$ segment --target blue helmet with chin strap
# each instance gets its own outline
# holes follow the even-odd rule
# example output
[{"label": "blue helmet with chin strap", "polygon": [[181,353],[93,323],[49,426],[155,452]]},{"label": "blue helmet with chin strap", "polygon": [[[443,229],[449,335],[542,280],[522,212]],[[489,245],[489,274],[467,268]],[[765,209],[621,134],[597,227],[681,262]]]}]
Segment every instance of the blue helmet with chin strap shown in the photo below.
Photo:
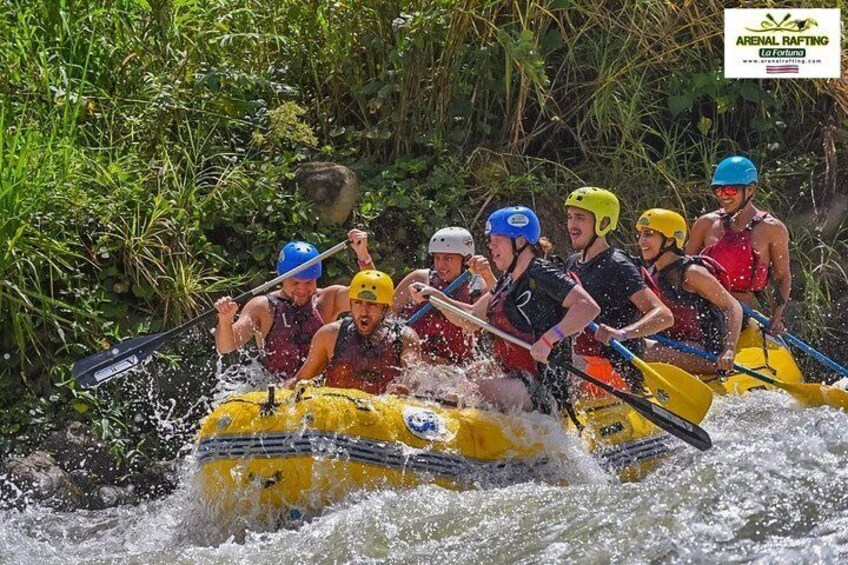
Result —
[{"label": "blue helmet with chin strap", "polygon": [[[279,256],[277,264],[277,273],[281,275],[294,269],[319,255],[318,250],[312,245],[308,243],[300,241],[293,241],[286,244],[282,249]],[[320,278],[322,275],[322,265],[320,261],[318,263],[297,274],[294,278],[300,280],[311,280]]]},{"label": "blue helmet with chin strap", "polygon": [[485,235],[501,235],[509,237],[514,240],[520,236],[524,237],[529,244],[538,244],[541,234],[541,227],[537,215],[529,208],[522,206],[513,206],[499,209],[491,214],[486,222]]},{"label": "blue helmet with chin strap", "polygon": [[733,186],[731,185],[744,186],[758,182],[758,174],[757,169],[753,162],[746,157],[738,156],[731,156],[721,161],[716,168],[711,183],[712,186]]}]

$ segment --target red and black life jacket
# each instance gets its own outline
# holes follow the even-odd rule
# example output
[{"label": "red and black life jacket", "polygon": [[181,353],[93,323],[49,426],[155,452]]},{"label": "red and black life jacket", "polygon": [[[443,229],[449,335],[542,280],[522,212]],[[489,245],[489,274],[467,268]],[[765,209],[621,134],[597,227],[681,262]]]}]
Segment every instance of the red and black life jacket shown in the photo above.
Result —
[{"label": "red and black life jacket", "polygon": [[703,249],[701,255],[710,257],[723,266],[729,276],[730,284],[728,288],[731,292],[758,292],[764,289],[768,284],[769,272],[768,265],[762,262],[759,252],[752,246],[752,230],[770,214],[760,211],[752,219],[741,231],[732,231],[725,228],[719,241]]},{"label": "red and black life jacket", "polygon": [[[496,336],[494,343],[493,354],[495,359],[507,373],[514,372],[526,372],[535,377],[538,375],[538,366],[528,350]],[[531,344],[535,342],[535,337],[531,332],[518,330],[509,320],[505,309],[509,291],[512,285],[504,285],[502,289],[492,296],[487,307],[487,316],[489,323],[499,329],[524,341]]]},{"label": "red and black life jacket", "polygon": [[293,376],[299,370],[306,358],[313,336],[325,324],[313,300],[303,306],[297,306],[289,300],[269,294],[265,295],[273,308],[273,320],[272,325],[264,341],[262,362],[267,371],[285,378]]},{"label": "red and black life jacket", "polygon": [[[463,363],[472,357],[474,344],[473,333],[464,330],[448,321],[441,312],[433,308],[411,325],[421,339],[421,349],[423,353],[435,356],[453,363]],[[451,298],[471,305],[480,295],[479,289],[475,289],[479,280],[475,275],[468,278],[451,293]],[[450,284],[442,281],[434,270],[429,270],[428,285],[442,291]],[[403,315],[407,320],[425,305],[412,302],[403,309]]]},{"label": "red and black life jacket", "polygon": [[661,300],[672,312],[674,319],[674,324],[662,333],[675,340],[693,342],[701,344],[710,351],[715,352],[721,347],[726,333],[727,323],[724,313],[708,300],[697,293],[686,291],[683,287],[686,271],[693,265],[698,265],[708,270],[726,289],[730,282],[727,272],[719,263],[710,257],[694,256],[685,256],[678,259],[658,272],[650,273],[646,281]]},{"label": "red and black life jacket", "polygon": [[385,392],[387,385],[401,373],[402,337],[401,337],[403,325],[395,320],[384,320],[371,336],[364,337],[357,331],[353,318],[348,317],[342,320],[332,357],[325,372],[325,385],[340,388],[356,388],[372,394],[379,394]]}]

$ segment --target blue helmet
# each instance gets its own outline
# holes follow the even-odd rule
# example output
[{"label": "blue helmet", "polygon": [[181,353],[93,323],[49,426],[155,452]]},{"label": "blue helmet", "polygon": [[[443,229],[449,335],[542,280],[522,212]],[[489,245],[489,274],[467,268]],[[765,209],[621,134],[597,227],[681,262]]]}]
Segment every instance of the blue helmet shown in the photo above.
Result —
[{"label": "blue helmet", "polygon": [[[277,271],[279,275],[286,273],[312,259],[319,255],[318,250],[312,245],[308,243],[300,241],[293,241],[286,244],[281,250],[277,264]],[[320,278],[322,274],[322,264],[319,262],[298,274],[293,278],[301,280],[311,280]]]},{"label": "blue helmet", "polygon": [[731,156],[721,161],[716,168],[710,185],[717,186],[738,185],[745,186],[758,182],[758,175],[756,167],[752,161],[745,157],[739,156]]},{"label": "blue helmet", "polygon": [[529,244],[535,244],[539,242],[541,234],[541,227],[537,215],[527,207],[519,206],[514,206],[497,210],[490,215],[486,223],[485,235],[503,235],[515,239],[523,235]]}]

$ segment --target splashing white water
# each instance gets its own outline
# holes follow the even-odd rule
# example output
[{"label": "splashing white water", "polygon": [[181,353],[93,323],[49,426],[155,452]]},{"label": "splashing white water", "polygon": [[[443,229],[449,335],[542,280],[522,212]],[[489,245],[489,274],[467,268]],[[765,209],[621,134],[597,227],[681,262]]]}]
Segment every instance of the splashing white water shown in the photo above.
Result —
[{"label": "splashing white water", "polygon": [[[322,515],[291,530],[246,517],[239,532],[216,522],[214,509],[202,505],[192,480],[193,460],[185,461],[180,489],[162,500],[94,512],[59,513],[36,507],[0,513],[0,563],[152,563],[431,562],[550,563],[567,562],[706,562],[743,561],[807,563],[843,562],[848,556],[848,413],[832,408],[801,409],[790,397],[776,392],[756,392],[747,397],[718,398],[704,426],[712,435],[715,448],[705,453],[685,448],[641,482],[622,484],[605,476],[576,473],[581,482],[564,487],[532,482],[505,487],[456,493],[431,485],[408,490],[356,493]],[[568,452],[575,439],[567,436],[561,448]]]}]

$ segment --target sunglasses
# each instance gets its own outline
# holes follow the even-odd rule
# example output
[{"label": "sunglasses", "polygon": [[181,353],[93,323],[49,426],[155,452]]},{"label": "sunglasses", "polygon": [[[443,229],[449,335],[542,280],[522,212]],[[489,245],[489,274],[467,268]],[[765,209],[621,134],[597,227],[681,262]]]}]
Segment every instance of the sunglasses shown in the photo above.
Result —
[{"label": "sunglasses", "polygon": [[732,197],[736,196],[740,192],[746,187],[739,185],[729,185],[725,186],[721,185],[715,185],[710,187],[716,198],[724,195]]}]

